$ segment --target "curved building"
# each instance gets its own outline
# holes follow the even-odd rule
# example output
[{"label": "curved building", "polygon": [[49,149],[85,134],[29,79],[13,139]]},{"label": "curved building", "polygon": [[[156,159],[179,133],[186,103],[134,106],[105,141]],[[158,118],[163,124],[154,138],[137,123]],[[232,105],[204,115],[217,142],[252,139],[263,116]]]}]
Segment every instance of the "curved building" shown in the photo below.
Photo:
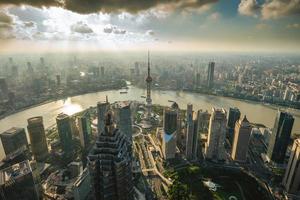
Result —
[{"label": "curved building", "polygon": [[105,118],[105,127],[104,131],[100,133],[95,145],[88,155],[88,168],[91,178],[91,182],[94,198],[98,200],[128,200],[133,199],[133,188],[131,168],[131,163],[132,153],[131,144],[128,140],[127,136],[117,129],[113,121],[112,117],[112,113],[108,112]]},{"label": "curved building", "polygon": [[36,117],[30,118],[26,121],[28,121],[28,125],[27,128],[30,140],[31,145],[31,149],[35,159],[39,162],[44,161],[46,158],[48,154],[48,150],[45,133],[43,122],[43,118],[40,116]]}]

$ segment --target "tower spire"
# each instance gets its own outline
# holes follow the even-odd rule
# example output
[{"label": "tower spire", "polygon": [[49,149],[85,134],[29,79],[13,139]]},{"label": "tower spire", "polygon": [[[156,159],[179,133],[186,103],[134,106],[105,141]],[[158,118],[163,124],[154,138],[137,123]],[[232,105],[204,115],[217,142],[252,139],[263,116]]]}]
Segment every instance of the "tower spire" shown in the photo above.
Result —
[{"label": "tower spire", "polygon": [[148,78],[150,75],[150,53],[148,49]]}]

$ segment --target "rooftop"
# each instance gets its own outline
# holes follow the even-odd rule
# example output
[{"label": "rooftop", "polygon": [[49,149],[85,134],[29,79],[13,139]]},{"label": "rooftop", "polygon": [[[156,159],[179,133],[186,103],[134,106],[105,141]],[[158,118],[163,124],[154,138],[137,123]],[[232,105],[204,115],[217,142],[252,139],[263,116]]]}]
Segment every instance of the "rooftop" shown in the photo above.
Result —
[{"label": "rooftop", "polygon": [[28,160],[21,162],[4,169],[0,171],[0,185],[2,185],[8,183],[9,181],[16,180],[21,177],[27,174],[31,173],[31,168]]},{"label": "rooftop", "polygon": [[13,127],[9,129],[2,133],[1,135],[5,135],[10,136],[8,135],[13,135],[22,131],[24,131],[24,129],[22,128],[17,127]]}]

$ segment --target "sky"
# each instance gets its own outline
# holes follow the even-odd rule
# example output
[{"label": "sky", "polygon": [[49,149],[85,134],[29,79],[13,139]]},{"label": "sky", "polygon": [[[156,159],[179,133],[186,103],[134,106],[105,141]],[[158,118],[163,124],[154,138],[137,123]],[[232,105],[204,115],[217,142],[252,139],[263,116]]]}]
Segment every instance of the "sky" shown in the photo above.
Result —
[{"label": "sky", "polygon": [[113,51],[136,51],[148,49],[155,51],[172,51],[237,52],[285,52],[300,53],[300,0],[0,0],[0,52],[25,52],[88,51],[108,50]]}]

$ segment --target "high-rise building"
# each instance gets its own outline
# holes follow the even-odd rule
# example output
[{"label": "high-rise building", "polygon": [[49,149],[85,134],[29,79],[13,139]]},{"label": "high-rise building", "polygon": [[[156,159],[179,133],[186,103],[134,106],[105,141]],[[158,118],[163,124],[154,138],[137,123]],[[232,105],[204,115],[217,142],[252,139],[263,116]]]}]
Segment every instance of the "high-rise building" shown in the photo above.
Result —
[{"label": "high-rise building", "polygon": [[215,62],[209,62],[208,68],[207,81],[207,86],[208,88],[212,88],[214,84],[214,72]]},{"label": "high-rise building", "polygon": [[91,134],[92,134],[91,122],[90,117],[88,112],[84,112],[81,116],[80,115],[78,119],[79,133],[80,143],[82,148],[85,148],[89,146]]},{"label": "high-rise building", "polygon": [[132,126],[131,111],[129,102],[118,102],[116,105],[116,111],[117,125],[121,132],[125,134],[128,138],[131,143],[132,141],[132,131],[133,133]]},{"label": "high-rise building", "polygon": [[235,125],[234,136],[233,144],[232,149],[231,156],[234,161],[242,162],[246,162],[247,160],[247,155],[250,137],[252,128],[249,122],[246,117],[245,115],[244,118],[239,120]]},{"label": "high-rise building", "polygon": [[73,139],[71,123],[71,119],[69,115],[62,113],[58,115],[56,119],[57,127],[58,132],[62,148],[62,149],[66,155],[70,155],[73,151]]},{"label": "high-rise building", "polygon": [[146,101],[147,105],[146,103],[147,111],[147,119],[150,119],[152,110],[152,105],[151,92],[151,88],[152,78],[150,74],[150,56],[148,51],[148,71],[146,80],[147,86],[147,94]]},{"label": "high-rise building", "polygon": [[101,66],[101,77],[104,77],[105,75],[105,70],[104,66]]},{"label": "high-rise building", "polygon": [[233,129],[235,128],[235,124],[240,118],[241,114],[239,109],[237,108],[231,108],[229,109],[228,118],[228,122],[227,124],[228,128]]},{"label": "high-rise building", "polygon": [[198,118],[199,124],[199,131],[203,133],[207,133],[208,131],[209,125],[210,115],[211,117],[210,112],[209,114],[207,110],[205,111],[200,110],[198,111],[199,113],[198,117],[199,119]]},{"label": "high-rise building", "polygon": [[21,162],[4,169],[0,171],[0,199],[3,200],[38,200],[39,196],[37,191],[37,187],[35,183],[31,167],[28,160]]},{"label": "high-rise building", "polygon": [[280,164],[284,162],[286,152],[290,139],[292,129],[294,121],[294,119],[292,115],[286,112],[284,112],[278,111],[275,121],[271,136],[268,147],[267,154],[268,157],[272,162]]},{"label": "high-rise building", "polygon": [[31,149],[33,154],[36,161],[41,162],[45,160],[47,158],[48,154],[48,149],[47,144],[44,127],[43,122],[43,118],[40,116],[36,117],[30,118],[26,121],[28,121],[28,125],[27,128],[30,140],[31,145]]},{"label": "high-rise building", "polygon": [[25,129],[21,128],[14,127],[2,133],[0,136],[5,154],[7,155],[12,153],[21,148],[25,146],[27,149],[28,145],[28,142],[26,136]]},{"label": "high-rise building", "polygon": [[84,200],[88,199],[88,195],[89,196],[91,191],[91,187],[90,182],[91,182],[89,173],[87,169],[88,168],[85,168],[82,173],[78,176],[77,180],[74,182],[73,186],[73,190],[74,200]]},{"label": "high-rise building", "polygon": [[284,177],[282,183],[286,190],[289,195],[287,196],[291,197],[288,199],[299,199],[300,197],[300,164],[299,166],[300,160],[300,139],[295,139],[292,149],[288,164],[286,169]]},{"label": "high-rise building", "polygon": [[195,88],[198,88],[200,85],[200,76],[201,78],[199,71],[196,75],[195,86]]},{"label": "high-rise building", "polygon": [[3,99],[3,96],[5,99],[8,95],[8,87],[6,81],[6,79],[4,78],[0,78],[0,95]]},{"label": "high-rise building", "polygon": [[225,160],[225,146],[224,146],[226,135],[226,127],[227,119],[226,114],[227,116],[225,109],[220,109],[212,108],[212,112],[210,120],[209,128],[208,137],[207,141],[205,145],[205,156],[207,159],[216,160],[220,161]]},{"label": "high-rise building", "polygon": [[105,127],[104,131],[100,133],[94,147],[90,152],[88,156],[88,165],[89,173],[91,177],[91,182],[93,194],[95,199],[100,200],[104,200],[108,199],[113,200],[129,200],[133,198],[133,187],[131,167],[132,165],[132,149],[131,144],[125,134],[121,133],[118,129],[114,128],[117,126],[113,123],[113,117],[112,112],[107,112],[105,119]]},{"label": "high-rise building", "polygon": [[163,127],[162,146],[162,151],[165,159],[171,159],[175,158],[176,150],[176,144],[177,126],[178,112],[176,109],[170,108],[165,108],[164,111]]},{"label": "high-rise building", "polygon": [[97,125],[98,129],[98,133],[100,133],[104,131],[105,124],[104,123],[105,114],[109,108],[109,106],[110,106],[108,101],[106,99],[105,103],[104,101],[100,102],[97,103],[97,115],[98,121]]},{"label": "high-rise building", "polygon": [[186,158],[189,160],[194,160],[199,158],[198,153],[198,149],[199,143],[198,139],[199,127],[199,116],[201,111],[200,110],[196,113],[193,113],[191,120],[190,118],[189,120],[187,128],[187,132],[186,147]]},{"label": "high-rise building", "polygon": [[192,104],[188,104],[187,106],[186,117],[186,145],[185,152],[186,156],[188,159],[192,158],[193,150],[193,136],[194,130],[193,113],[193,106]]}]

